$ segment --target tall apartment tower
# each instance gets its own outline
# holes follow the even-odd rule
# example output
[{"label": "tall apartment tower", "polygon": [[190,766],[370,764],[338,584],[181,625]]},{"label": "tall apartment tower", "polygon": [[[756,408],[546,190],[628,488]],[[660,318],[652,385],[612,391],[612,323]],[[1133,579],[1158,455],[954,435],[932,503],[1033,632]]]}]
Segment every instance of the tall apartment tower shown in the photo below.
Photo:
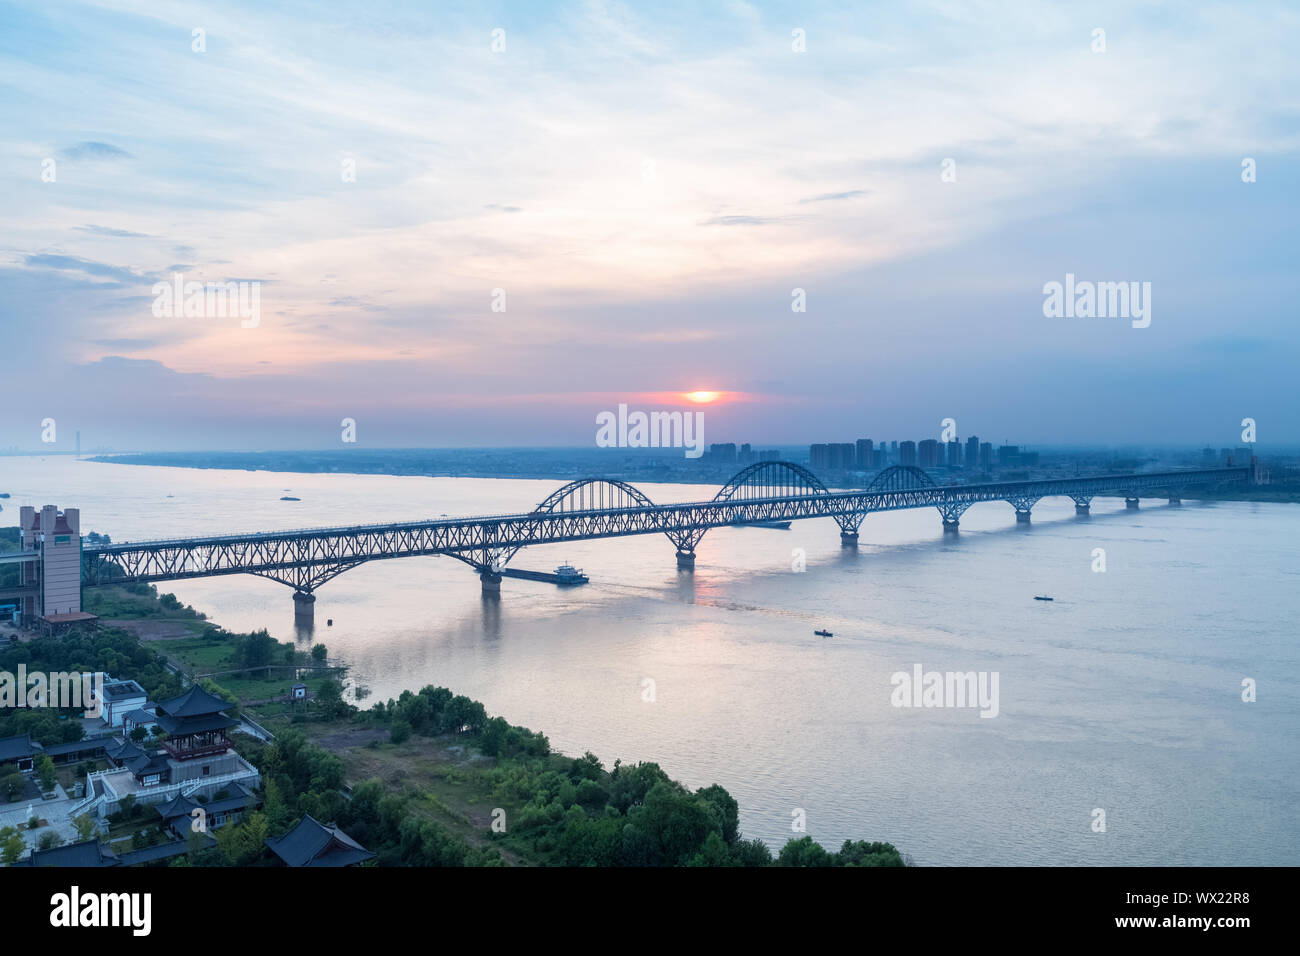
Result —
[{"label": "tall apartment tower", "polygon": [[965,463],[967,468],[976,468],[978,463],[980,443],[977,436],[972,436],[966,440],[965,457]]},{"label": "tall apartment tower", "polygon": [[22,583],[25,587],[36,586],[36,594],[22,597],[22,616],[25,623],[67,615],[81,618],[81,537],[79,527],[79,509],[70,508],[60,511],[53,505],[45,505],[39,513],[31,506],[20,507],[21,549],[39,551],[39,561],[23,563]]}]

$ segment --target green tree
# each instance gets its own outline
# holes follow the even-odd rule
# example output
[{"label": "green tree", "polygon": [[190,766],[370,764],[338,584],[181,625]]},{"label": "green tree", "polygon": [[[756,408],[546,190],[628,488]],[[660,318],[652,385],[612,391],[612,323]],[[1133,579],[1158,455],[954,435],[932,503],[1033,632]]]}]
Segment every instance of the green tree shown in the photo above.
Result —
[{"label": "green tree", "polygon": [[900,853],[892,844],[879,842],[854,841],[846,840],[837,855],[841,866],[873,867],[878,866],[901,867],[905,865]]},{"label": "green tree", "polygon": [[247,635],[241,640],[238,651],[241,666],[246,669],[261,667],[270,664],[279,646],[266,630],[261,630]]},{"label": "green tree", "polygon": [[0,828],[0,862],[7,864],[12,864],[16,862],[26,849],[25,841],[17,829],[11,826]]},{"label": "green tree", "polygon": [[805,836],[799,839],[790,839],[779,853],[776,865],[784,867],[824,867],[835,866],[838,861],[810,836]]},{"label": "green tree", "polygon": [[269,831],[268,821],[262,812],[253,812],[245,823],[224,827],[216,830],[214,835],[222,855],[230,866],[247,866],[261,856],[265,848],[265,840]]},{"label": "green tree", "polygon": [[327,659],[328,653],[326,644],[318,643],[311,648],[311,655],[312,659],[319,662],[323,662]]},{"label": "green tree", "polygon": [[12,801],[16,800],[25,788],[25,777],[20,773],[15,772],[0,779],[0,790],[4,793],[6,801]]},{"label": "green tree", "polygon": [[588,750],[582,757],[573,759],[568,772],[569,777],[576,782],[583,780],[599,781],[604,774],[604,769],[599,759]]},{"label": "green tree", "polygon": [[35,769],[40,782],[41,789],[46,792],[53,790],[58,777],[52,759],[47,755],[42,755],[35,761]]},{"label": "green tree", "polygon": [[744,867],[758,867],[771,865],[773,861],[771,852],[761,840],[756,838],[752,840],[738,839],[732,849],[732,855],[738,865]]},{"label": "green tree", "polygon": [[732,857],[724,838],[716,832],[710,832],[699,852],[690,859],[687,865],[693,867],[722,867],[737,866],[736,862]]},{"label": "green tree", "polygon": [[88,814],[84,813],[72,819],[73,825],[78,835],[79,840],[83,842],[90,839],[94,835],[97,830],[97,822]]},{"label": "green tree", "polygon": [[497,756],[502,753],[510,726],[504,718],[497,716],[487,721],[481,737],[480,746],[483,753],[489,756]]},{"label": "green tree", "polygon": [[721,836],[728,847],[736,843],[739,833],[739,814],[737,801],[720,785],[715,784],[709,787],[698,790],[697,795],[711,807],[721,828]]}]

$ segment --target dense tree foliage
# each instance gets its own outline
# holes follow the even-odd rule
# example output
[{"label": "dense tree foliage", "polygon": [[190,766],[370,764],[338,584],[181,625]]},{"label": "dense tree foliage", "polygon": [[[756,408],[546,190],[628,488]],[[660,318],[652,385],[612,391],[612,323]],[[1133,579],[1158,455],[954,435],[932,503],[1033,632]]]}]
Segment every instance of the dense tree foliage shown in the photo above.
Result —
[{"label": "dense tree foliage", "polygon": [[[41,637],[0,650],[0,670],[16,674],[19,664],[24,664],[28,672],[104,673],[137,681],[151,700],[161,700],[178,695],[183,690],[180,678],[166,669],[164,659],[129,633],[118,628],[101,628],[94,634],[78,629],[59,637]],[[79,709],[59,710],[51,708],[0,708],[0,738],[28,733],[42,746],[74,741],[83,738]]]}]

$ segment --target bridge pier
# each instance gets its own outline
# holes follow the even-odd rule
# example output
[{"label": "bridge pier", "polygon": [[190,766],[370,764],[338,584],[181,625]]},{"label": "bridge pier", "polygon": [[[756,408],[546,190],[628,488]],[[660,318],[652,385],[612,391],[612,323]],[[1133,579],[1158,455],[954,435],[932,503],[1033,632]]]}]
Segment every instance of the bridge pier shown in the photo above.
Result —
[{"label": "bridge pier", "polygon": [[1090,503],[1076,503],[1075,507],[1076,515],[1090,515]]},{"label": "bridge pier", "polygon": [[308,626],[314,624],[314,606],[316,599],[314,593],[302,591],[295,591],[293,596],[295,615],[295,625]]},{"label": "bridge pier", "polygon": [[479,575],[483,595],[499,596],[501,591],[502,574],[488,570],[481,570]]},{"label": "bridge pier", "polygon": [[857,531],[850,531],[842,530],[840,535],[842,548],[854,548],[858,547],[859,535]]},{"label": "bridge pier", "polygon": [[959,531],[959,519],[949,519],[945,518],[943,521],[943,532],[946,534],[957,534]]},{"label": "bridge pier", "polygon": [[1031,523],[1031,512],[1028,510],[1016,510],[1016,521],[1020,524],[1026,524]]},{"label": "bridge pier", "polygon": [[1180,497],[1169,497],[1167,504],[1168,503],[1171,506],[1181,506],[1182,502]]},{"label": "bridge pier", "polygon": [[1125,501],[1127,510],[1139,510],[1139,499],[1136,497],[1126,497]]},{"label": "bridge pier", "polygon": [[677,568],[680,570],[688,570],[693,571],[695,566],[695,554],[693,550],[687,551],[679,549],[676,553]]}]

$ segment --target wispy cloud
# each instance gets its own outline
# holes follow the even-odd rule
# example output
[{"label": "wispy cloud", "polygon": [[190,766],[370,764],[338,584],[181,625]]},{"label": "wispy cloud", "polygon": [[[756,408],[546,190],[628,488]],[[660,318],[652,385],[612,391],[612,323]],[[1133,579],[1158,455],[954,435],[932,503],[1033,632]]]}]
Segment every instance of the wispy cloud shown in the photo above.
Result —
[{"label": "wispy cloud", "polygon": [[104,263],[73,256],[53,254],[26,255],[23,260],[28,267],[78,272],[94,277],[112,279],[123,284],[156,282],[159,277],[155,274],[138,272],[129,268]]},{"label": "wispy cloud", "polygon": [[806,204],[810,203],[843,200],[860,197],[868,194],[868,190],[858,189],[846,191],[827,193],[799,200],[799,204]]},{"label": "wispy cloud", "polygon": [[702,226],[738,226],[753,225],[757,226],[771,224],[781,220],[768,217],[761,217],[746,215],[724,215],[710,218],[698,223]]},{"label": "wispy cloud", "polygon": [[120,238],[153,238],[145,234],[126,230],[95,225],[82,225],[74,227],[76,230],[85,232],[100,236]]},{"label": "wispy cloud", "polygon": [[60,156],[66,159],[77,160],[115,160],[132,158],[131,154],[113,144],[91,141],[85,141],[60,150]]}]

